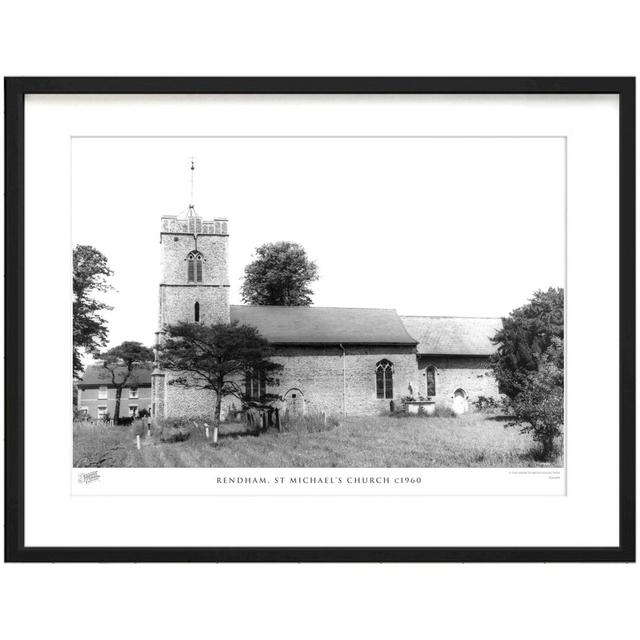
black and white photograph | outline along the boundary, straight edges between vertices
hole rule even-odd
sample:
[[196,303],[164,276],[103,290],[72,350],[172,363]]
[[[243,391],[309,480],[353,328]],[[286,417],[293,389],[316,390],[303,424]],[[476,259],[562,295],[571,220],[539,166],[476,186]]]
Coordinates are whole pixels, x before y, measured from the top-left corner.
[[562,136],[353,136],[79,137],[71,141],[71,220],[73,253],[73,466],[79,468],[121,467],[328,468],[564,468],[564,360],[566,253],[566,139]]
[[0,48],[4,79],[4,491],[0,629],[11,639],[113,640],[117,638],[259,640],[407,639],[552,640],[632,638],[638,626],[637,507],[637,101],[640,4],[626,0],[516,3],[507,0],[260,2],[114,0],[108,4],[21,1],[2,5]]
[[[11,540],[25,547],[17,556],[164,560],[191,559],[348,561],[562,560],[630,558],[629,476],[633,461],[629,416],[633,409],[629,279],[633,260],[632,207],[631,81],[623,79],[239,79],[19,80],[10,83],[24,110],[9,109],[9,128],[25,134],[12,142],[8,202],[19,217],[7,218],[13,256],[8,262],[11,307],[22,311],[6,327],[16,343],[8,361],[25,374],[7,378],[14,427],[8,431],[8,471],[15,480]],[[44,367],[56,362],[55,374],[43,382]]]

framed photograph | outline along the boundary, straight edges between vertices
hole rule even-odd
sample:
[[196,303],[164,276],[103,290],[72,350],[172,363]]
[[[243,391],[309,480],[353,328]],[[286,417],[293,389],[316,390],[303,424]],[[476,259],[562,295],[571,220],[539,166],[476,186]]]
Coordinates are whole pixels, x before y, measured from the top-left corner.
[[633,562],[635,556],[635,78],[5,78],[6,376],[6,561],[264,562]]

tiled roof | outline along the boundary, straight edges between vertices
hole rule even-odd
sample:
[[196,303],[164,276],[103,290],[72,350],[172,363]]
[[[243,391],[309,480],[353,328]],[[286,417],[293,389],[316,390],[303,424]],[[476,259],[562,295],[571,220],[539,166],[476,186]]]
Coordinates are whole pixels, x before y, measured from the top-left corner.
[[396,311],[391,309],[313,307],[258,306],[231,305],[230,312],[231,319],[257,328],[268,341],[274,344],[386,344],[415,346],[416,342],[409,334]]
[[[100,365],[89,365],[85,371],[82,380],[78,383],[80,387],[92,385],[96,385],[107,386],[111,384],[111,374]],[[125,386],[125,388],[141,386],[150,386],[151,382],[151,369],[135,368]],[[126,371],[123,366],[118,372],[117,379],[122,379],[122,372]]]
[[473,317],[417,316],[400,316],[408,331],[419,343],[417,348],[418,354],[445,355],[469,355],[486,356],[495,352],[496,348],[490,340],[498,329],[502,328],[501,318]]

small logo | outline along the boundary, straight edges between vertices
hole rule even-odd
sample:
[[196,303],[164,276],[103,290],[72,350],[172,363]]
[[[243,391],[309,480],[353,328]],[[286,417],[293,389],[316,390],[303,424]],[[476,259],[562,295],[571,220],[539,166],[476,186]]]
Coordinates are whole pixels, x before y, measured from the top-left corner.
[[100,480],[100,476],[97,470],[96,471],[86,472],[78,474],[78,482],[81,483],[88,484],[92,482]]

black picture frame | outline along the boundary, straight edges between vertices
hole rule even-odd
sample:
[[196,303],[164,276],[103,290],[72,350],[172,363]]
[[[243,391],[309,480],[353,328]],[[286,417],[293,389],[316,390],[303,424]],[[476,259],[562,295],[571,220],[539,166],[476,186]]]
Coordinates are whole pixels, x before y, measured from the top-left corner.
[[[635,78],[619,77],[252,77],[26,77],[5,79],[5,471],[5,561],[10,562],[635,562],[635,175]],[[24,103],[26,94],[616,94],[619,99],[620,338],[619,513],[620,545],[613,547],[219,547],[25,547],[24,438],[24,168],[25,140]]]

